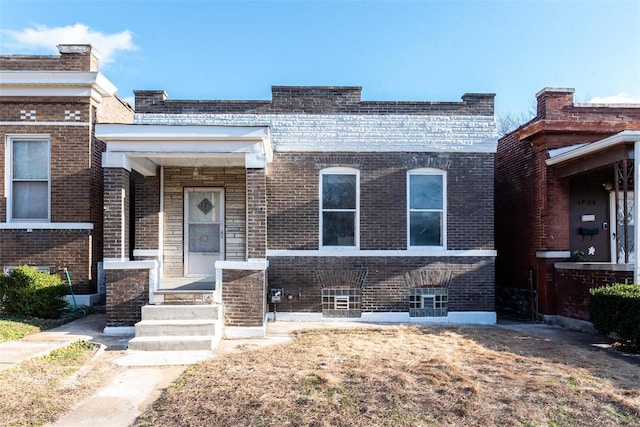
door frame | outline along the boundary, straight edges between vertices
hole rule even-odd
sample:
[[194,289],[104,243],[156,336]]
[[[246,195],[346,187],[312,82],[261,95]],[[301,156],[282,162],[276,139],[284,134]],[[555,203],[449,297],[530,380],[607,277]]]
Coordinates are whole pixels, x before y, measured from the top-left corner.
[[204,277],[215,276],[215,270],[213,270],[211,274],[205,274],[189,273],[189,255],[188,211],[189,207],[188,198],[188,193],[203,191],[212,191],[220,194],[220,204],[219,208],[220,212],[220,231],[219,235],[220,241],[220,260],[225,260],[225,238],[224,234],[225,228],[225,194],[224,187],[184,187],[183,200],[183,277]]

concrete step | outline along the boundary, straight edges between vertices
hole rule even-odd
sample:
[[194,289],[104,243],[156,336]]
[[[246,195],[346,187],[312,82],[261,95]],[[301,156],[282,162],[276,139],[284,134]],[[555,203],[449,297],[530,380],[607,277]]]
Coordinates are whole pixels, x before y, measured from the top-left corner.
[[135,337],[129,341],[129,350],[154,351],[184,351],[203,350],[212,351],[218,341],[214,336],[155,336],[151,337]]
[[142,320],[194,320],[198,319],[203,320],[217,320],[219,317],[219,307],[216,305],[171,305],[164,304],[160,305],[147,305],[142,307]]
[[215,327],[216,320],[144,320],[135,324],[135,337],[141,337],[164,336],[211,336],[216,334]]

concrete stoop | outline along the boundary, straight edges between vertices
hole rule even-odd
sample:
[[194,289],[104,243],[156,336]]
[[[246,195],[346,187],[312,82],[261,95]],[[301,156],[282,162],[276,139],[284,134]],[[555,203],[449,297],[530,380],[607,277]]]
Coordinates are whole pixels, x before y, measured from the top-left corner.
[[215,305],[147,305],[142,308],[142,320],[135,325],[135,337],[129,341],[129,350],[158,351],[176,351],[213,350],[222,338],[220,311],[219,306]]

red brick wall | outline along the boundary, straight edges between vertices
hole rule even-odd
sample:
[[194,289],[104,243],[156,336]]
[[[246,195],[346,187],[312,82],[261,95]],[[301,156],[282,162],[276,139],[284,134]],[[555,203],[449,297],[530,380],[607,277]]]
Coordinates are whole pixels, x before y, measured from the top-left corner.
[[135,249],[159,249],[159,221],[160,199],[160,188],[158,176],[148,177],[144,177],[135,171],[132,175],[132,180],[135,184],[134,214],[135,220],[134,224],[135,234],[134,241]]
[[[66,266],[70,271],[75,294],[96,293],[97,262],[102,259],[102,211],[101,178],[99,170],[95,168],[96,157],[100,157],[100,147],[91,144],[91,125],[70,126],[75,120],[65,120],[65,110],[80,111],[80,122],[92,121],[92,106],[88,98],[2,97],[0,101],[0,115],[8,121],[26,123],[0,126],[0,139],[5,142],[7,134],[16,136],[34,134],[48,136],[50,140],[51,196],[51,222],[74,222],[93,223],[94,230],[34,230],[30,232],[23,230],[0,230],[0,267],[22,264],[50,266],[52,273]],[[0,221],[5,222],[7,218],[6,194],[4,194],[6,173],[5,168],[6,146],[3,142],[0,146]],[[29,120],[20,120],[20,110],[36,110],[36,122],[57,122],[62,124],[33,126],[28,124]]]
[[556,268],[555,273],[556,284],[555,295],[557,310],[556,314],[562,316],[584,320],[589,320],[588,304],[589,300],[589,289],[595,288],[609,284],[631,282],[633,279],[633,272],[623,272],[607,270],[584,270]]
[[106,292],[106,326],[131,326],[141,320],[141,307],[148,303],[149,273],[149,269],[143,269],[139,270],[105,270],[107,287]]
[[267,249],[267,219],[266,176],[265,169],[247,169],[246,173],[247,185],[247,226],[248,234],[247,238],[248,250],[248,258],[265,258]]
[[262,327],[264,324],[265,313],[266,313],[264,304],[266,293],[266,272],[262,271],[228,270],[223,270],[223,274],[222,297],[224,309],[224,322],[225,326],[239,327]]
[[92,232],[88,230],[0,230],[0,269],[6,266],[28,265],[35,266],[48,266],[51,273],[58,273],[66,283],[67,277],[59,271],[66,267],[68,267],[75,294],[89,294],[97,292],[95,278],[96,278],[95,263],[92,259]]
[[[0,126],[0,140],[5,141],[7,135],[45,135],[49,137],[51,150],[51,222],[67,223],[72,222],[93,223],[93,230],[4,230],[0,231],[0,266],[20,264],[43,265],[49,266],[54,271],[65,266],[69,268],[75,292],[79,294],[96,292],[97,262],[102,261],[103,175],[101,165],[101,157],[106,145],[92,137],[97,116],[105,122],[132,122],[133,111],[116,97],[106,97],[98,104],[87,96],[15,96],[0,98],[0,116],[3,120],[14,124]],[[16,71],[43,71],[54,72],[97,71],[98,63],[89,46],[76,46],[61,49],[70,51],[59,56],[44,56],[6,55],[0,56],[0,69]],[[0,222],[7,221],[7,212],[5,188],[5,144],[0,142]],[[23,109],[28,112],[35,109],[35,118],[21,118]],[[43,126],[44,122],[56,124]]]
[[321,312],[321,286],[317,275],[317,271],[358,271],[367,270],[367,276],[362,288],[362,312],[407,312],[409,308],[409,287],[405,278],[405,273],[426,269],[438,269],[452,273],[452,277],[449,286],[449,311],[494,311],[494,267],[493,258],[467,257],[271,257],[269,269],[269,286],[275,288],[283,288],[285,292],[294,296],[292,300],[284,299],[276,310],[284,312]]
[[640,108],[635,107],[613,106],[602,107],[602,105],[594,104],[589,105],[581,104],[575,105],[574,102],[573,90],[565,91],[552,90],[550,91],[541,91],[537,98],[537,118],[549,120],[565,120],[578,123],[587,121],[604,122],[617,122],[625,125],[625,128],[633,128],[638,129],[640,117]]
[[99,123],[133,123],[134,110],[129,105],[125,103],[116,96],[111,97],[107,96],[102,98],[101,102],[97,110],[97,114],[96,121]]
[[[640,108],[610,107],[573,105],[573,90],[545,90],[538,95],[537,117],[517,130],[499,140],[495,161],[495,199],[496,247],[498,251],[496,262],[496,291],[498,300],[508,302],[506,296],[514,294],[514,289],[529,289],[530,271],[538,294],[538,308],[542,314],[554,314],[561,308],[555,294],[556,284],[552,265],[555,260],[536,259],[536,251],[570,251],[569,202],[569,179],[556,179],[554,169],[546,166],[547,150],[600,139],[624,129],[640,129]],[[522,306],[531,306],[529,301],[514,304]]]
[[136,112],[141,113],[208,113],[273,114],[288,113],[317,114],[349,113],[362,114],[451,115],[468,116],[494,116],[494,94],[472,93],[463,94],[461,102],[367,101],[361,101],[361,87],[297,86],[272,86],[272,101],[231,101],[221,100],[210,101],[194,100],[179,101],[173,100],[167,101],[165,91],[149,90],[135,91],[136,101]]
[[104,173],[104,246],[103,250],[105,258],[116,258],[127,257],[129,254],[129,208],[130,172],[121,168],[105,168]]
[[452,154],[440,155],[420,153],[339,153],[331,154],[277,153],[267,175],[268,225],[269,249],[319,249],[319,176],[322,169],[334,166],[344,166],[360,170],[360,248],[370,250],[382,249],[397,250],[407,249],[407,225],[406,178],[408,170],[429,166],[432,159],[438,156],[447,166],[447,249],[494,249],[493,215],[493,154]]
[[97,70],[97,65],[93,56],[85,54],[64,54],[60,56],[42,55],[4,55],[0,56],[0,69],[16,71],[29,70],[60,71],[90,71]]
[[[77,126],[67,126],[65,122],[65,110],[80,111],[81,121],[87,122],[91,120],[91,104],[88,99],[78,98],[29,98],[29,103],[23,98],[9,98],[1,97],[0,102],[0,115],[8,121],[20,122],[20,110],[36,110],[36,122],[59,122],[64,124],[52,126],[45,125],[37,126],[16,124],[0,126],[0,138],[4,141],[7,135],[16,135],[35,134],[49,137],[51,158],[50,164],[51,174],[51,222],[92,222],[91,207],[91,191],[94,175],[91,168],[95,165],[89,152],[94,148],[91,144],[91,129],[89,125]],[[0,221],[6,221],[7,217],[6,194],[4,194],[6,172],[5,167],[5,143],[0,145]]]

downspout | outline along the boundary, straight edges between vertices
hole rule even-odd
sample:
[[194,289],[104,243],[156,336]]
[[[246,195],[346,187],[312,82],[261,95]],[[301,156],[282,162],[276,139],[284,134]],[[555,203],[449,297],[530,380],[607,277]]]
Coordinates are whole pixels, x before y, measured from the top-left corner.
[[635,252],[634,263],[634,284],[640,284],[640,271],[638,259],[638,249],[640,246],[640,231],[637,226],[639,222],[638,206],[640,206],[639,197],[640,192],[637,187],[640,180],[640,170],[635,163],[640,157],[640,140],[635,140],[634,144],[634,197],[633,219],[634,221],[634,248]]
[[159,226],[158,233],[158,250],[159,272],[158,279],[162,278],[163,274],[164,242],[164,187],[165,171],[164,166],[160,166],[159,199],[159,215],[158,222],[159,220],[158,228]]

